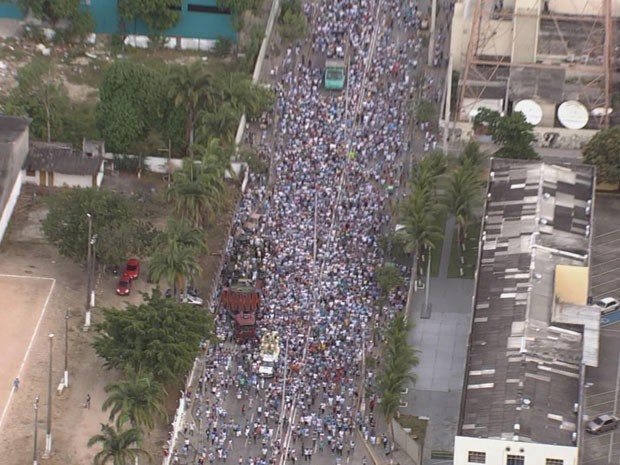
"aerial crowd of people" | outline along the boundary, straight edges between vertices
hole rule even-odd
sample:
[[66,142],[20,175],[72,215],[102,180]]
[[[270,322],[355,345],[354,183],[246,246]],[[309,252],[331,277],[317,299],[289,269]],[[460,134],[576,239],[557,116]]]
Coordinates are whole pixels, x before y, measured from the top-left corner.
[[[185,394],[190,405],[181,440],[172,454],[172,463],[197,464],[222,462],[249,465],[312,463],[340,464],[355,454],[361,464],[369,460],[356,442],[356,428],[371,444],[380,444],[387,455],[393,446],[377,425],[376,399],[362,394],[373,382],[373,370],[363,370],[364,357],[380,344],[374,328],[387,326],[395,311],[404,308],[405,294],[392,295],[389,307],[374,308],[379,293],[374,274],[383,259],[378,238],[392,227],[389,205],[394,202],[406,168],[411,143],[410,104],[418,60],[424,60],[417,0],[320,0],[304,5],[310,29],[307,39],[290,48],[272,78],[277,98],[273,114],[274,127],[264,129],[258,148],[269,156],[273,169],[270,184],[260,183],[254,175],[235,215],[233,233],[228,245],[223,287],[240,280],[254,284],[260,278],[262,295],[258,335],[278,333],[281,349],[273,377],[266,378],[259,375],[260,356],[258,343],[234,344],[229,312],[219,307],[217,297],[212,302],[221,343],[208,346],[197,388]],[[348,62],[346,89],[339,93],[323,90],[323,57],[344,54]]]

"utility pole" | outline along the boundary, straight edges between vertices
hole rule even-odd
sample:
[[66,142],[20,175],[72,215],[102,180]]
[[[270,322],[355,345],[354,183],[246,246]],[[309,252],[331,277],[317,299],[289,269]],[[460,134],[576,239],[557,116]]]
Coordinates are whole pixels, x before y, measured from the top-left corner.
[[65,337],[64,372],[64,388],[68,388],[69,384],[68,365],[68,346],[69,324],[69,313],[67,308],[65,314]]
[[46,444],[45,451],[42,458],[47,459],[51,458],[52,450],[52,435],[51,431],[52,421],[52,366],[53,342],[54,334],[48,334],[49,342],[49,361],[48,384],[48,408],[47,413],[46,436]]
[[92,284],[91,279],[91,273],[90,271],[92,258],[91,257],[92,226],[92,216],[90,213],[86,213],[88,220],[88,238],[87,245],[88,249],[87,254],[87,291],[86,295],[85,316],[84,330],[87,331],[90,329],[91,323],[91,288]]
[[437,0],[432,0],[431,13],[430,36],[429,40],[428,61],[428,66],[432,66],[433,64],[435,44],[436,23],[437,5]]
[[37,450],[38,428],[38,412],[39,400],[39,396],[36,396],[34,407],[35,416],[34,419],[34,433],[33,456],[33,465],[38,465]]

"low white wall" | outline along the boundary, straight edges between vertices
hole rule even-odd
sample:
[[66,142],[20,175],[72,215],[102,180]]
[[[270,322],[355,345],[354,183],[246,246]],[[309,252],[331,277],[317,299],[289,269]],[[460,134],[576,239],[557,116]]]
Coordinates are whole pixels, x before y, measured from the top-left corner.
[[546,459],[552,459],[563,460],[563,465],[577,465],[578,461],[578,448],[576,447],[505,440],[456,436],[455,438],[454,457],[454,465],[469,465],[469,452],[482,452],[487,455],[485,463],[489,465],[502,464],[507,464],[507,455],[512,455],[523,456],[526,465],[546,465]]
[[20,172],[17,177],[7,201],[5,206],[0,217],[0,243],[3,239],[8,226],[15,207],[16,203],[21,191],[22,181],[22,172]]
[[54,173],[54,187],[71,187],[88,188],[93,187],[92,179],[92,175],[70,175],[58,173]]
[[415,465],[420,465],[422,460],[422,448],[417,441],[412,438],[394,418],[392,421],[392,425],[394,433],[394,440],[405,453],[411,458]]

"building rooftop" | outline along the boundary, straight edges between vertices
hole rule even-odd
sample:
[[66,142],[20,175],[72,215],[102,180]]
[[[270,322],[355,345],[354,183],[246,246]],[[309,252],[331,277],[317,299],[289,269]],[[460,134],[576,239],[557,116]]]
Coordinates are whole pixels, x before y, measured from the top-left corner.
[[99,155],[87,155],[73,149],[71,145],[65,143],[31,142],[29,152],[24,164],[24,169],[35,171],[44,171],[53,172],[70,175],[93,175],[97,174],[103,162],[103,157]]
[[578,402],[581,364],[584,359],[583,326],[554,321],[554,276],[557,265],[584,267],[589,263],[590,208],[594,183],[594,168],[582,165],[550,165],[535,161],[494,159],[492,163],[482,235],[474,309],[468,352],[459,431],[464,436],[517,440],[573,446],[577,420],[574,405]]
[[29,127],[30,121],[28,118],[19,117],[3,115],[0,115],[0,143],[12,143]]

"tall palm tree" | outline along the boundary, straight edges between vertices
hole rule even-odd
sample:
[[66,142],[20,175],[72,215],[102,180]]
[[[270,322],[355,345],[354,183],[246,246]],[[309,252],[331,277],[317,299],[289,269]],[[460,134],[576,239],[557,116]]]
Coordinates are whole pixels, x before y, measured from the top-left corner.
[[214,137],[219,137],[228,145],[232,146],[234,140],[240,117],[242,113],[233,106],[231,102],[226,101],[222,102],[218,102],[212,112],[206,112],[201,115],[198,137],[198,141],[205,139],[210,139]]
[[397,413],[400,403],[400,395],[407,384],[415,382],[415,374],[411,372],[412,368],[418,364],[419,360],[414,349],[408,344],[407,340],[411,325],[401,312],[391,324],[386,334],[386,344],[383,350],[383,363],[378,374],[377,385],[378,391],[381,398],[381,410],[390,428],[392,439],[394,435],[391,421]]
[[195,248],[191,247],[187,247],[180,244],[170,244],[167,248],[157,248],[151,259],[149,270],[149,277],[151,281],[158,283],[163,279],[172,287],[175,297],[178,289],[184,289],[187,281],[191,277],[202,273],[202,269],[199,263],[199,257]]
[[405,243],[404,248],[405,252],[412,254],[413,258],[412,273],[411,279],[413,284],[417,279],[417,275],[418,261],[422,251],[433,249],[440,240],[443,234],[442,229],[439,224],[439,219],[443,216],[441,206],[432,196],[430,188],[414,190],[401,206],[401,221],[404,226],[400,233]]
[[213,77],[201,61],[197,60],[187,65],[180,65],[171,68],[168,77],[169,95],[174,101],[175,106],[186,108],[186,151],[193,144],[194,128],[201,112],[213,108],[214,104],[217,99],[218,92],[214,85]]
[[109,420],[115,420],[118,429],[127,420],[134,429],[143,427],[150,431],[154,426],[156,416],[165,418],[166,414],[164,406],[166,391],[162,384],[154,380],[153,375],[149,373],[128,371],[126,378],[116,382],[108,384],[104,389],[108,396],[102,406],[103,411],[110,409]]
[[467,166],[476,171],[482,170],[484,164],[487,158],[485,153],[481,151],[480,144],[475,141],[469,141],[465,146],[463,150],[459,155],[457,160],[460,166]]
[[167,192],[167,197],[173,201],[176,213],[182,218],[189,220],[194,227],[200,227],[205,225],[209,217],[213,216],[223,202],[225,186],[221,174],[215,170],[210,170],[202,164],[186,158],[181,169],[176,171],[173,175],[171,184]]
[[104,465],[108,464],[117,465],[133,465],[136,460],[141,456],[147,456],[150,460],[150,455],[141,447],[143,434],[139,429],[135,428],[124,430],[120,428],[116,429],[108,424],[101,424],[101,433],[94,436],[89,439],[87,446],[91,447],[96,444],[101,444],[102,450],[96,454],[93,460],[95,465]]
[[451,214],[455,216],[457,227],[457,237],[459,244],[459,249],[465,239],[466,232],[476,204],[480,200],[480,196],[483,184],[480,177],[480,172],[473,169],[468,162],[464,165],[459,166],[449,175],[445,192],[445,199],[446,205]]
[[203,230],[193,227],[187,220],[172,218],[168,219],[165,231],[159,234],[155,241],[155,249],[167,249],[176,246],[180,246],[196,250],[198,254],[204,254],[208,253],[208,248],[206,240],[206,236]]

